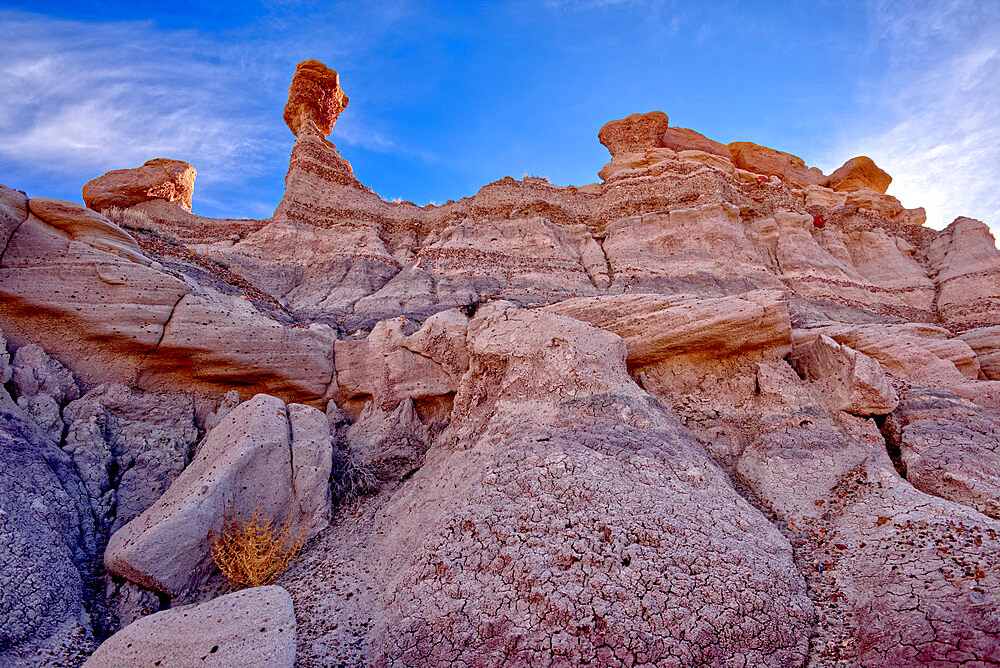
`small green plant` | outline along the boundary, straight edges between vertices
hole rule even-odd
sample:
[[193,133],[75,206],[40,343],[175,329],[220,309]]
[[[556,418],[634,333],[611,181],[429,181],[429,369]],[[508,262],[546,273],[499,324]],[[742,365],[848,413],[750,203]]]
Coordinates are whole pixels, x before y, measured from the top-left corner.
[[275,527],[273,521],[262,516],[259,509],[255,508],[250,520],[239,521],[232,511],[226,511],[223,518],[223,525],[219,533],[210,532],[209,537],[211,556],[233,590],[270,584],[283,572],[299,553],[305,541],[305,525],[292,539],[290,518],[280,529]]

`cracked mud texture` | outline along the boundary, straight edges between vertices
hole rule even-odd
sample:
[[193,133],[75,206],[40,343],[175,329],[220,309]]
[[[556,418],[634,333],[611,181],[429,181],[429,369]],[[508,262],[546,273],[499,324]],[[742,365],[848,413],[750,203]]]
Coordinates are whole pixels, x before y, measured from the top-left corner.
[[[451,424],[455,442],[430,453],[424,466],[384,512],[389,527],[383,543],[386,615],[376,629],[376,665],[632,665],[645,664],[794,665],[805,660],[814,613],[787,541],[762,515],[735,492],[724,475],[679,424],[626,376],[624,344],[616,337],[561,316],[504,312],[485,319],[471,347],[473,370],[455,401],[472,409],[468,424]],[[511,357],[502,351],[503,341],[512,345]],[[530,417],[522,409],[536,403]]]

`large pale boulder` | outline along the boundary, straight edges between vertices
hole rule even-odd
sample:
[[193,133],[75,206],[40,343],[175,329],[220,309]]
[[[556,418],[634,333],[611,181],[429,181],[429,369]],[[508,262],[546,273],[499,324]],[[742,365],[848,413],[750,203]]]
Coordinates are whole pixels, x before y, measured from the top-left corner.
[[[328,432],[324,435],[319,426],[327,427],[326,417],[316,409],[293,409],[293,422],[282,400],[261,394],[233,409],[204,439],[195,458],[158,501],[111,537],[105,555],[105,565],[109,572],[155,590],[175,595],[185,592],[202,583],[213,570],[209,547],[209,534],[220,530],[227,512],[239,519],[248,517],[256,510],[279,525],[289,521],[293,536],[302,529],[310,536],[329,522],[329,479],[322,480],[323,460],[333,458]],[[294,460],[293,452],[303,452],[308,455]],[[311,419],[308,410],[318,414]]]
[[143,202],[159,199],[174,203],[188,210],[191,208],[196,170],[188,163],[178,160],[158,158],[147,161],[137,168],[114,170],[84,184],[82,196],[87,207],[99,212],[111,207],[127,208]]
[[820,336],[810,345],[793,356],[790,361],[802,377],[813,385],[831,408],[862,416],[888,414],[898,406],[899,399],[878,362],[872,358],[825,336]]
[[849,160],[829,176],[826,186],[836,191],[853,191],[865,189],[869,189],[881,194],[885,193],[892,180],[891,176],[876,165],[872,159],[866,156],[859,156]]
[[669,120],[667,115],[659,110],[642,114],[638,113],[632,114],[623,119],[611,121],[602,127],[598,135],[599,140],[609,151],[613,156],[624,153],[643,151],[647,148],[664,147],[663,137],[668,128]]
[[122,666],[173,668],[200,666],[227,668],[235,666],[252,666],[264,668],[291,668],[295,665],[296,645],[296,620],[291,597],[283,588],[274,585],[247,589],[225,595],[207,602],[168,609],[139,619],[121,630],[105,641],[83,665],[87,668],[118,668]]
[[340,87],[338,73],[317,60],[311,59],[299,63],[289,89],[289,95],[283,114],[285,122],[296,136],[310,131],[317,132],[325,137],[330,134],[338,116],[347,106],[349,99]]

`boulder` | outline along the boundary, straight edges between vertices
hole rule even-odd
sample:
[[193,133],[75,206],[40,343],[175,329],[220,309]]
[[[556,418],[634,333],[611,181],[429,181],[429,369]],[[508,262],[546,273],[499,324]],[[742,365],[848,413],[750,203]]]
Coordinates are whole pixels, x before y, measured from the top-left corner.
[[790,325],[787,302],[781,292],[757,291],[738,296],[702,299],[653,295],[620,295],[568,300],[543,308],[548,312],[572,317],[617,334],[625,341],[628,365],[632,368],[645,366],[671,358],[718,359],[759,349],[773,349],[778,358],[788,353],[790,341]]
[[305,522],[307,536],[313,536],[329,525],[332,508],[330,481],[333,458],[333,447],[331,427],[327,414],[313,407],[300,404],[289,404],[287,408],[291,443],[292,479],[293,497],[297,506],[297,514]]
[[800,186],[817,185],[826,185],[827,178],[819,169],[806,166],[802,158],[791,154],[755,144],[751,142],[734,142],[727,146],[734,163],[738,168],[759,174],[776,176],[792,184]]
[[157,158],[148,161],[138,168],[114,170],[84,184],[82,196],[87,207],[99,212],[111,207],[127,208],[143,202],[159,199],[174,203],[187,210],[191,209],[196,170],[189,164],[183,161],[163,158]]
[[599,132],[598,137],[600,143],[606,147],[613,156],[631,152],[641,152],[648,148],[664,147],[664,135],[668,128],[669,117],[661,111],[654,111],[643,114],[638,113],[632,114],[623,119],[611,121],[603,126]]
[[899,398],[876,360],[847,346],[840,344],[826,336],[820,336],[810,345],[791,357],[790,361],[802,378],[810,382],[833,410],[842,410],[859,416],[885,415],[891,412],[898,406]]
[[973,329],[961,333],[956,337],[969,345],[975,353],[982,373],[989,380],[1000,380],[1000,325],[993,326]]
[[829,176],[826,186],[836,191],[853,191],[865,189],[869,189],[881,194],[885,193],[892,180],[891,176],[876,165],[872,159],[866,156],[859,156],[849,160]]
[[317,60],[311,59],[299,63],[289,89],[288,100],[284,109],[283,118],[288,126],[296,136],[312,131],[317,132],[324,137],[330,134],[338,116],[347,106],[349,99],[340,87],[338,73]]
[[258,666],[264,668],[291,668],[295,665],[296,645],[296,620],[291,597],[283,588],[274,585],[247,589],[225,595],[207,602],[168,609],[139,619],[107,639],[83,665],[87,668],[117,668],[121,666],[158,666],[164,668],[180,668],[190,666],[214,666],[220,668],[235,666]]
[[716,142],[693,130],[685,128],[669,127],[664,132],[662,139],[662,146],[678,152],[689,150],[695,150],[723,157],[727,162],[732,160],[731,155],[726,145]]
[[[107,571],[148,588],[175,596],[202,584],[214,569],[209,550],[209,533],[220,531],[226,513],[238,519],[247,518],[256,510],[279,526],[288,521],[293,536],[303,529],[309,537],[329,522],[329,479],[322,480],[323,457],[332,458],[328,430],[324,438],[321,427],[327,425],[325,414],[307,407],[292,409],[296,420],[290,424],[289,413],[281,399],[261,394],[235,408],[206,436],[193,461],[153,505],[114,534],[109,541],[104,560]],[[295,451],[306,454],[301,460],[292,458]]]
[[370,402],[365,407],[358,419],[346,430],[345,437],[351,460],[358,466],[372,471],[382,481],[397,481],[410,476],[422,464],[424,455],[430,443],[430,433],[417,416],[412,399],[406,398],[390,413]]

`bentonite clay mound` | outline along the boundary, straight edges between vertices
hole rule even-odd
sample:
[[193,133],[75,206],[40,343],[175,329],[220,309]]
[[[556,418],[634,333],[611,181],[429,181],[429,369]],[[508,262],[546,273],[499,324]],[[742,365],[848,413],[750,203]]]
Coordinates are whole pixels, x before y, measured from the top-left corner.
[[[0,658],[0,666],[161,661],[170,651],[213,666],[250,653],[265,666],[984,666],[1000,664],[1000,257],[986,224],[962,217],[940,232],[922,226],[926,216],[885,193],[892,177],[862,155],[827,176],[797,156],[749,142],[722,144],[651,111],[610,122],[598,134],[612,156],[595,184],[562,188],[537,177],[498,179],[471,197],[439,206],[384,201],[359,182],[327,136],[349,102],[336,72],[311,59],[297,68],[283,117],[295,136],[283,200],[268,220],[216,220],[192,214],[193,167],[163,158],[96,178],[83,188],[88,207],[0,188],[0,546]],[[227,599],[207,544],[227,516],[256,509],[311,540],[275,586]]]

